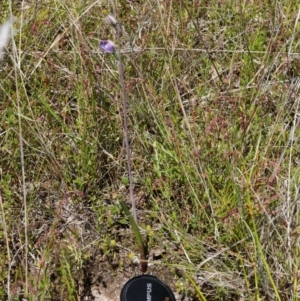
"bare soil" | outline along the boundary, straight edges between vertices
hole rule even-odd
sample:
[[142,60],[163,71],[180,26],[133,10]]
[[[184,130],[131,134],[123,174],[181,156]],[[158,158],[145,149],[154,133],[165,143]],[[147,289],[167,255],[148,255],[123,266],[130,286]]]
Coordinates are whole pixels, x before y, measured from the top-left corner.
[[[120,270],[121,269],[116,269],[107,261],[95,258],[95,260],[91,260],[83,271],[79,284],[79,288],[80,300],[85,301],[120,301],[120,294],[123,287],[128,280],[135,276],[141,275],[139,263],[133,263]],[[175,288],[175,282],[174,275],[167,269],[155,264],[150,265],[146,274],[154,275],[167,284],[174,290]]]

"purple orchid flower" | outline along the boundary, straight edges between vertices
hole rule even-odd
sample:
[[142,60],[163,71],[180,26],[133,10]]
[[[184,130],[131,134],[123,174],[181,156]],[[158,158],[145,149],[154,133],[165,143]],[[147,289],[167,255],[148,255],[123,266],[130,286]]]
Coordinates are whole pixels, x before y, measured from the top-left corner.
[[102,50],[106,53],[111,54],[115,52],[115,46],[113,42],[109,40],[101,40],[99,45]]

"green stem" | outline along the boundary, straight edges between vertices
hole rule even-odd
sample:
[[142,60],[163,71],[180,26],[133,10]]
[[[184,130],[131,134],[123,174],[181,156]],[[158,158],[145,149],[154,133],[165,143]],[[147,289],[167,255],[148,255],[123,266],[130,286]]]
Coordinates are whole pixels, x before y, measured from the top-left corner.
[[146,248],[143,243],[142,237],[137,224],[133,218],[127,206],[124,201],[121,200],[120,203],[121,207],[125,214],[128,218],[133,230],[136,240],[140,254],[141,264],[141,271],[145,273],[147,269],[147,263],[146,258],[147,252]]

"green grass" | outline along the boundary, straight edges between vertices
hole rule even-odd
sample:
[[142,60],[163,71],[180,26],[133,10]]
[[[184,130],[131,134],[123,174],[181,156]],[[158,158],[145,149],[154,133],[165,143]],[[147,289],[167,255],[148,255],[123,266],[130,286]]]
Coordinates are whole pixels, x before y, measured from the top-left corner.
[[[163,260],[158,265],[157,276],[168,271],[174,276],[174,288],[194,300],[299,300],[299,205],[299,58],[299,6],[297,1],[258,2],[222,1],[155,1],[118,2],[118,19],[124,26],[122,45],[133,174],[135,185],[134,192],[139,203],[138,218],[144,240],[148,236],[148,249],[164,248]],[[101,53],[98,47],[100,38],[115,40],[115,33],[105,22],[106,15],[114,12],[109,1],[66,1],[48,0],[46,5],[34,0],[25,3],[6,0],[0,11],[1,25],[12,12],[16,18],[14,39],[9,44],[5,58],[0,64],[0,190],[1,194],[0,237],[0,300],[14,300],[23,297],[29,300],[80,300],[80,279],[94,253],[112,266],[112,273],[120,273],[132,264],[128,258],[139,251],[118,202],[129,200],[127,167],[123,128],[123,109],[115,57]]]

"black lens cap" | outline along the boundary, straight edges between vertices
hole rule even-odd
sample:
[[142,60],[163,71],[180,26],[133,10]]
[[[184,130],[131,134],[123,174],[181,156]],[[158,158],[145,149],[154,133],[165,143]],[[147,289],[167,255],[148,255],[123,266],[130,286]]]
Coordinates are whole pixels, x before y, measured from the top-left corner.
[[146,275],[142,275],[133,278],[128,281],[124,286],[121,292],[121,301],[176,301],[173,293],[171,289],[164,283],[155,276]]

